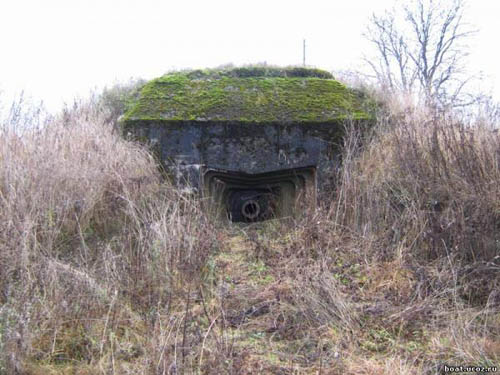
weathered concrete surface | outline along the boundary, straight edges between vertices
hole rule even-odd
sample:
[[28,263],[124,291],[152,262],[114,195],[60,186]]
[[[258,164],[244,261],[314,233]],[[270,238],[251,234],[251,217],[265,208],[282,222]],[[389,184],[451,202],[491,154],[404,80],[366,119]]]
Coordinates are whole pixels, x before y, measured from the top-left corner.
[[200,187],[200,167],[252,174],[258,174],[313,166],[317,168],[318,183],[321,187],[325,181],[325,177],[338,163],[338,145],[342,132],[342,126],[334,127],[330,124],[326,125],[316,124],[268,124],[202,123],[185,122],[177,125],[150,124],[146,127],[136,127],[135,135],[141,138],[148,139],[154,144],[154,148],[168,170],[180,180],[185,179],[195,188]]

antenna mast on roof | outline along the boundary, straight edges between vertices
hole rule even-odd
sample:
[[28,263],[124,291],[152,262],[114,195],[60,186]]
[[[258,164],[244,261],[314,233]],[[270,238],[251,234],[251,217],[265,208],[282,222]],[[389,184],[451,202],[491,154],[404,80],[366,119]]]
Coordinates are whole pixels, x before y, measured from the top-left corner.
[[306,41],[307,40],[303,39],[303,65],[305,68],[306,64]]

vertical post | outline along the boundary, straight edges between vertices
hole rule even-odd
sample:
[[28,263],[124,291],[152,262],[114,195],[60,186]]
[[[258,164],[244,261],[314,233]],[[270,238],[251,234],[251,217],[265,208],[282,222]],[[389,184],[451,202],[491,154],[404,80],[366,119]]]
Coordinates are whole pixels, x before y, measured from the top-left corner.
[[306,41],[304,38],[303,43],[303,65],[305,68],[306,64]]

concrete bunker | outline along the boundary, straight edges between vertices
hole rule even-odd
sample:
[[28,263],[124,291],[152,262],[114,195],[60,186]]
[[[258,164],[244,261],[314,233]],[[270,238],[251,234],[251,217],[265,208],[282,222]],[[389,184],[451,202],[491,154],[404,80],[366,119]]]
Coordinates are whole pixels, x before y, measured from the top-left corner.
[[292,216],[316,206],[317,192],[328,184],[328,175],[339,165],[338,152],[343,133],[345,121],[366,122],[371,118],[363,109],[363,100],[354,92],[337,81],[327,72],[318,69],[269,67],[263,66],[171,73],[147,83],[142,89],[136,102],[121,120],[125,134],[152,145],[164,167],[178,185],[186,185],[199,192],[214,215],[236,222],[254,222],[276,217]]

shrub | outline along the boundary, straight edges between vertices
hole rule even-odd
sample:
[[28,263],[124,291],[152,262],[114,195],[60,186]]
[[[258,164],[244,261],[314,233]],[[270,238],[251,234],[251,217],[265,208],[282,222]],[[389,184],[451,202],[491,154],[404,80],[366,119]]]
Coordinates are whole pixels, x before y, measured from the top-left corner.
[[109,114],[106,120],[116,125],[118,118],[127,111],[138,97],[140,90],[146,81],[142,79],[131,79],[126,83],[117,83],[109,87],[105,87],[103,91],[99,97],[98,101]]

